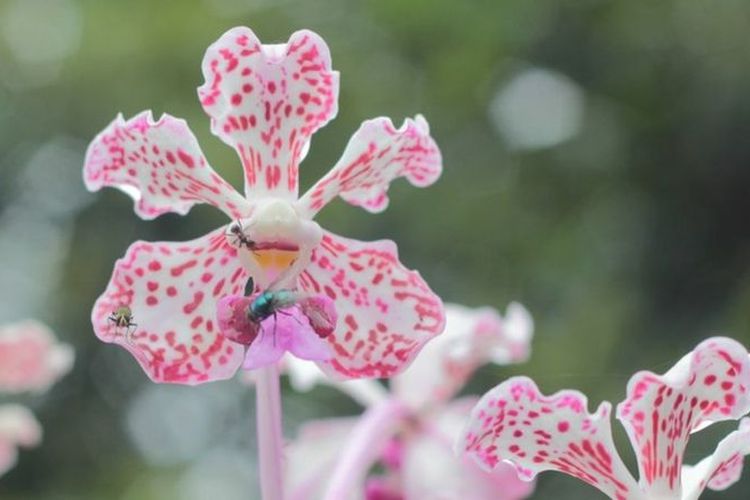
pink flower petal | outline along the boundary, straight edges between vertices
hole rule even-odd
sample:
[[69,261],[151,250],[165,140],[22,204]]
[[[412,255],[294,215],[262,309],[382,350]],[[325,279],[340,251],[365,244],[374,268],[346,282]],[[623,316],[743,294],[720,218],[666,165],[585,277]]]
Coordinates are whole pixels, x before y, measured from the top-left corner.
[[[448,303],[445,308],[446,314],[446,331],[427,344],[420,354],[404,372],[391,380],[393,390],[401,400],[417,410],[426,406],[448,400],[459,391],[478,368],[491,361],[496,360],[504,364],[524,359],[528,352],[533,327],[525,328],[522,335],[505,326],[513,326],[517,331],[518,320],[512,325],[499,315],[495,309],[487,307],[474,309]],[[511,317],[519,316],[518,308],[524,311],[530,322],[530,317],[521,304],[514,303],[508,309],[516,311]]]
[[184,215],[197,203],[209,203],[217,207],[234,219],[248,216],[250,210],[247,201],[240,195],[208,165],[194,136],[184,121],[165,114],[155,122],[150,111],[145,111],[126,122],[121,114],[93,140],[88,149],[84,165],[84,181],[89,191],[96,191],[106,186],[119,188],[135,200],[135,212],[144,219],[152,219],[166,212],[173,212]]
[[306,30],[295,32],[285,45],[263,45],[248,27],[235,27],[227,32],[207,50],[202,66],[205,83],[197,90],[202,104],[211,119],[213,133],[238,151],[245,171],[245,191],[248,198],[262,192],[291,200],[296,199],[298,186],[298,166],[311,135],[337,114],[338,73],[332,70],[329,50],[325,43],[317,34]]
[[441,154],[429,133],[429,127],[422,116],[418,116],[413,120],[407,119],[400,129],[396,129],[389,118],[378,118],[364,122],[350,140],[339,162],[301,198],[300,203],[311,217],[337,195],[341,196],[344,200],[371,212],[382,212],[388,205],[387,191],[392,180],[402,176],[418,187],[425,187],[435,182],[442,172]]
[[694,351],[686,356],[664,375],[659,375],[646,371],[640,372],[633,376],[628,383],[627,398],[618,405],[617,414],[627,432],[638,459],[641,487],[645,492],[658,496],[679,495],[683,456],[690,433],[714,421],[739,418],[750,410],[750,358],[744,347],[732,339],[717,337],[702,342]]
[[[300,428],[296,438],[285,447],[285,455],[287,460],[285,470],[285,483],[288,491],[287,500],[307,500],[313,498],[322,498],[327,484],[337,460],[358,420],[359,419],[346,417],[305,422]],[[352,492],[352,498],[361,498],[356,492]]]
[[72,367],[74,357],[73,350],[69,345],[57,342],[52,332],[45,326],[35,321],[26,321],[3,326],[0,330],[0,392],[13,393],[28,391],[45,391],[61,377],[67,373]]
[[0,405],[0,440],[8,441],[18,446],[27,447],[32,447],[36,446],[41,442],[42,434],[42,430],[40,424],[29,410],[21,405],[13,404]]
[[428,418],[424,419],[424,429],[408,438],[402,471],[404,498],[416,499],[518,500],[529,496],[534,491],[535,483],[519,479],[514,468],[510,465],[502,463],[491,472],[483,471],[473,460],[458,456],[453,451],[453,445],[460,434],[472,407],[476,402],[476,398],[464,398],[442,406]]
[[[364,495],[365,500],[404,500],[408,497],[404,496],[395,478],[386,476],[385,477],[377,476],[373,477],[369,477],[366,481]],[[429,498],[427,497],[413,497],[416,498]],[[438,497],[429,497],[433,499]]]
[[389,377],[404,369],[418,353],[424,344],[443,330],[445,318],[442,302],[430,289],[418,273],[407,269],[399,261],[395,244],[391,241],[361,242],[324,232],[323,240],[313,253],[312,262],[300,276],[299,283],[303,290],[316,295],[324,294],[333,300],[339,317],[336,331],[326,338],[334,348],[334,359],[319,366],[328,374],[346,378],[375,377]]
[[502,329],[499,338],[494,327],[494,322],[489,316],[485,323],[480,323],[479,327],[480,331],[485,331],[489,338],[495,339],[490,348],[490,359],[497,364],[521,363],[527,360],[530,354],[532,340],[534,329],[534,324],[532,316],[524,306],[517,302],[511,302],[508,306],[502,322]]
[[[286,349],[295,356],[300,359],[312,361],[325,361],[330,360],[333,356],[333,352],[329,343],[322,339],[312,327],[307,325],[303,327],[297,324],[293,325],[291,320],[286,320],[287,325],[292,328],[293,336],[289,335],[291,340]],[[301,320],[304,316],[301,312],[298,316]]]
[[298,358],[305,360],[318,361],[330,360],[332,356],[332,349],[326,341],[322,340],[310,325],[309,321],[296,305],[280,312],[274,317],[269,317],[261,323],[258,336],[248,349],[245,357],[244,368],[250,370],[260,368],[279,361],[285,352],[289,352]]
[[[226,295],[236,294],[243,290],[247,277],[237,258],[237,250],[227,243],[223,228],[188,242],[136,242],[131,245],[123,258],[116,262],[113,274],[105,292],[98,299],[92,312],[92,322],[97,336],[102,340],[119,344],[133,354],[151,379],[157,382],[192,384],[231,377],[240,365],[244,354],[242,348],[219,334],[215,317],[217,300]],[[133,328],[118,326],[108,318],[122,306],[131,308]]]
[[556,470],[576,477],[594,486],[613,499],[637,498],[638,488],[613,446],[609,416],[611,411],[610,403],[602,403],[594,414],[588,414],[586,397],[578,391],[561,391],[551,396],[544,396],[531,379],[524,377],[513,377],[485,394],[473,410],[459,443],[459,449],[476,460],[479,465],[491,471],[504,460],[514,465],[522,479],[530,480],[541,471]]
[[41,426],[31,412],[25,407],[14,404],[0,405],[0,476],[13,467],[17,460],[17,447],[34,447],[40,443],[42,436]]
[[715,452],[711,456],[707,457],[694,466],[683,466],[682,477],[683,500],[697,500],[707,485],[709,489],[720,491],[728,488],[740,479],[743,467],[744,457],[750,454],[750,418],[744,418],[740,423],[739,429],[726,436],[718,445]]
[[261,331],[257,337],[247,349],[243,366],[244,370],[254,370],[274,364],[278,362],[286,351],[286,346],[279,341],[279,333],[273,331],[272,322],[267,322],[261,327]]
[[0,477],[6,473],[16,465],[18,458],[18,454],[17,447],[12,443],[0,440]]

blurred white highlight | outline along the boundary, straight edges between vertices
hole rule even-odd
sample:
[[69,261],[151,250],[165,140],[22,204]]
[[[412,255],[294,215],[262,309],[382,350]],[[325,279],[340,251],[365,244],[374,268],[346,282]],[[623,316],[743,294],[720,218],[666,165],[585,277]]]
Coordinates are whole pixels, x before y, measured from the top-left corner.
[[552,147],[570,139],[578,133],[582,125],[584,109],[584,95],[580,87],[566,76],[548,69],[532,68],[519,73],[503,86],[499,90],[490,103],[489,112],[491,121],[496,129],[506,140],[510,148],[518,150],[534,150]]
[[14,56],[19,62],[32,64],[56,62],[68,56],[77,49],[80,41],[82,18],[77,4],[70,0],[12,0],[5,5],[0,16],[0,28],[3,38]]

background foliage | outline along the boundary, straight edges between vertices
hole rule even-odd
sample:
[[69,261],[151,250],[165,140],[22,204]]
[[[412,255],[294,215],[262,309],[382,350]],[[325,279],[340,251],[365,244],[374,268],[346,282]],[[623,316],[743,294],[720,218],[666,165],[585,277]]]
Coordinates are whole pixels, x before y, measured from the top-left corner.
[[[90,307],[107,282],[114,262],[134,239],[188,240],[226,222],[218,211],[200,206],[185,218],[168,215],[147,223],[133,215],[131,201],[119,192],[85,193],[80,171],[86,144],[121,110],[127,117],[148,108],[186,118],[215,169],[237,186],[242,182],[235,153],[213,137],[196,97],[202,54],[231,25],[249,25],[265,42],[283,42],[295,29],[312,28],[327,40],[342,81],[339,118],[316,135],[302,170],[303,190],[332,165],[361,121],[381,114],[400,119],[424,112],[443,152],[446,172],[435,187],[419,191],[399,182],[392,189],[390,210],[375,217],[339,202],[323,211],[321,224],[341,234],[362,239],[391,238],[398,242],[404,263],[419,270],[446,300],[478,306],[524,301],[538,322],[531,362],[517,367],[483,369],[467,389],[479,394],[513,373],[533,375],[546,393],[570,386],[587,392],[592,403],[622,400],[627,378],[638,369],[664,370],[708,334],[723,332],[750,345],[750,43],[747,36],[750,6],[745,0],[629,0],[321,1],[267,0],[0,0],[0,322],[40,316],[78,350],[76,370],[46,396],[28,399],[46,428],[43,447],[22,453],[19,466],[0,480],[0,497],[10,499],[228,499],[253,497],[256,486],[252,391],[236,382],[217,383],[195,389],[151,385],[128,353],[95,340],[89,320]],[[297,396],[287,389],[284,396],[287,436],[305,419],[358,412],[357,406],[327,388]],[[541,478],[535,498],[600,498],[597,492],[567,477],[553,474]],[[687,462],[698,461],[730,426],[722,426],[690,444]],[[747,476],[721,498],[746,498],[750,480]],[[615,425],[622,454],[634,464],[620,427]]]

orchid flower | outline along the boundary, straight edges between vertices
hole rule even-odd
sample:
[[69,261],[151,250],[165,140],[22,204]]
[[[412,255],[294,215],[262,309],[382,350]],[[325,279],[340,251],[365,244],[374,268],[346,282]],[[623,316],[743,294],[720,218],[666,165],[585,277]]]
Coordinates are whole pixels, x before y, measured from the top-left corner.
[[[492,308],[471,309],[455,305],[446,305],[446,331],[423,348],[417,359],[401,374],[391,379],[390,393],[374,381],[364,380],[337,382],[318,376],[318,380],[338,388],[369,406],[362,419],[342,418],[310,422],[302,427],[297,439],[288,448],[287,479],[291,500],[307,498],[384,500],[389,499],[519,499],[528,496],[534,485],[518,480],[510,467],[487,474],[469,460],[457,460],[453,452],[453,444],[476,398],[453,399],[476,369],[490,361],[500,365],[524,361],[528,356],[533,327],[530,315],[520,304],[512,303],[503,318]],[[287,359],[287,371],[308,387],[314,378],[307,367],[293,359]],[[372,465],[379,463],[384,471],[380,476],[366,476]]]
[[[389,377],[404,369],[427,341],[441,333],[444,325],[443,305],[417,272],[403,266],[392,241],[359,242],[323,230],[312,218],[335,196],[373,213],[386,209],[390,182],[402,176],[420,188],[436,182],[442,170],[440,153],[421,115],[397,129],[387,117],[365,121],[349,142],[340,160],[300,198],[298,194],[298,168],[308,149],[312,134],[337,115],[339,78],[324,40],[309,30],[294,32],[286,44],[263,45],[248,27],[232,28],[207,49],[202,66],[205,83],[197,89],[200,102],[211,120],[211,132],[236,150],[244,170],[245,196],[240,195],[210,167],[185,121],[164,114],[157,122],[148,111],[128,120],[119,115],[89,146],[84,165],[84,182],[91,192],[106,186],[117,187],[135,199],[135,213],[147,220],[168,212],[185,215],[195,203],[211,203],[229,217],[226,226],[186,243],[135,241],[117,263],[107,288],[94,305],[91,318],[98,338],[127,348],[153,381],[192,384],[232,377],[239,367],[259,368],[256,383],[261,480],[264,499],[282,499],[281,466],[281,409],[276,361],[284,351],[318,362],[326,373],[342,378]],[[292,300],[291,310],[270,318],[255,300],[269,293],[330,300],[333,308],[323,305],[311,312]],[[333,331],[322,337],[316,315],[322,315]],[[251,277],[255,289],[242,293]],[[241,321],[243,312],[253,321]]]
[[[371,212],[383,211],[388,203],[387,191],[391,181],[402,176],[418,187],[430,185],[441,175],[441,156],[421,115],[397,129],[387,117],[364,121],[331,171],[298,198],[298,166],[306,154],[312,134],[337,115],[339,73],[332,70],[328,46],[317,34],[306,30],[295,32],[284,45],[263,45],[248,27],[231,28],[208,49],[201,66],[206,82],[197,90],[201,104],[211,119],[211,132],[237,151],[244,171],[244,198],[210,167],[185,121],[166,115],[155,121],[148,110],[127,121],[120,115],[89,145],[84,166],[84,182],[91,192],[106,186],[119,188],[134,199],[136,215],[149,220],[169,211],[184,215],[196,203],[210,203],[227,214],[227,225],[189,242],[134,242],[116,265],[109,284],[92,309],[92,323],[99,339],[119,344],[131,352],[153,381],[192,384],[231,377],[244,361],[245,349],[224,337],[217,324],[217,302],[225,296],[240,296],[249,276],[261,291],[274,286],[331,298],[340,321],[335,331],[325,339],[331,349],[331,358],[319,364],[326,373],[345,378],[392,376],[409,364],[423,344],[443,330],[444,316],[441,302],[419,275],[399,262],[395,244],[390,241],[362,242],[344,238],[322,229],[312,218],[335,196]],[[123,305],[131,311],[133,328],[120,328],[109,317]],[[314,335],[304,328],[297,337]]]
[[[71,369],[73,362],[73,350],[69,345],[57,342],[51,331],[39,322],[29,320],[0,327],[0,394],[16,394],[24,392],[40,393],[45,391],[54,383]],[[27,448],[37,446],[41,440],[42,432],[40,424],[28,409],[18,404],[9,403],[0,405],[0,476],[16,464],[19,447]]]
[[33,392],[40,393],[45,391],[72,368],[74,356],[73,350],[69,345],[58,342],[51,331],[46,326],[36,321],[28,320],[22,322],[4,325],[0,330],[0,393],[12,394],[24,392]]
[[713,337],[700,344],[662,376],[644,370],[635,374],[627,385],[626,399],[617,406],[617,417],[624,426],[637,458],[640,479],[637,483],[614,448],[610,424],[611,403],[603,402],[593,414],[587,412],[587,398],[579,391],[564,390],[550,396],[543,395],[532,380],[525,377],[514,377],[502,383],[487,393],[474,408],[459,443],[460,450],[488,471],[506,462],[514,466],[522,479],[531,480],[541,471],[554,470],[579,478],[616,500],[697,499],[705,488],[723,490],[739,479],[744,455],[750,454],[750,418],[741,419],[738,430],[732,432],[721,441],[713,454],[691,467],[682,464],[690,434],[718,421],[740,418],[750,410],[750,358],[744,346],[729,338]]

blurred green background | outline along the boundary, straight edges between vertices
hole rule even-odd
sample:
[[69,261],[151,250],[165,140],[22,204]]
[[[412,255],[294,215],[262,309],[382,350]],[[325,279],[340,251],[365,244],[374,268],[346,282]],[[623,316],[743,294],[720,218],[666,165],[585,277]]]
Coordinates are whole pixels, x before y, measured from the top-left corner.
[[[628,377],[639,368],[664,371],[708,334],[724,333],[750,344],[750,40],[750,4],[745,0],[569,0],[493,0],[460,2],[443,0],[300,1],[286,0],[0,0],[0,323],[31,316],[47,321],[62,339],[76,345],[75,371],[44,396],[26,398],[45,427],[43,446],[21,453],[19,465],[0,480],[0,499],[233,499],[257,497],[252,391],[235,381],[190,388],[152,385],[127,352],[95,340],[89,321],[90,308],[109,278],[113,263],[134,239],[179,240],[194,238],[226,222],[219,210],[198,206],[185,218],[169,215],[145,223],[132,214],[132,201],[117,190],[86,194],[80,176],[85,145],[121,110],[127,117],[148,108],[187,119],[215,170],[239,187],[242,175],[234,152],[213,137],[196,97],[202,56],[207,46],[233,25],[249,25],[265,43],[282,42],[296,29],[312,28],[327,40],[341,81],[339,118],[317,134],[301,171],[303,191],[333,164],[361,120],[384,114],[397,120],[423,112],[444,155],[445,174],[435,186],[419,191],[400,181],[391,190],[391,208],[375,217],[338,201],[321,213],[320,224],[342,235],[364,239],[391,238],[398,242],[403,262],[421,272],[445,301],[503,307],[511,300],[522,300],[538,321],[531,362],[521,366],[484,368],[466,390],[480,394],[511,374],[530,374],[547,393],[566,387],[582,389],[593,403],[622,400]],[[284,399],[287,436],[305,419],[358,412],[358,407],[329,388],[298,396],[286,388]],[[603,498],[598,492],[564,475],[543,474],[534,499]],[[721,425],[692,441],[685,462],[695,463],[735,424]],[[750,474],[720,497],[746,500]],[[632,454],[617,423],[614,427],[622,455],[633,465]]]

